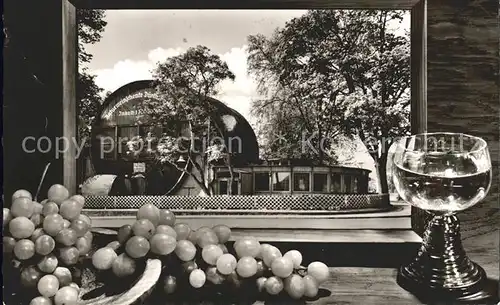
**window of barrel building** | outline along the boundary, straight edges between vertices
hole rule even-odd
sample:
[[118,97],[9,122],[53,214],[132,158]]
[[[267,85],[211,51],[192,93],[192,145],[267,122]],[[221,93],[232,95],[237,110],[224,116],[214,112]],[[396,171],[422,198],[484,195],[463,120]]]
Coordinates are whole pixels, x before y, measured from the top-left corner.
[[390,145],[396,138],[410,133],[410,11],[399,10],[97,10],[78,9],[79,58],[78,97],[79,138],[87,144],[87,149],[79,155],[78,180],[84,195],[102,194],[103,185],[109,186],[107,195],[140,195],[162,195],[216,196],[221,195],[283,195],[386,194],[395,193],[387,166]]

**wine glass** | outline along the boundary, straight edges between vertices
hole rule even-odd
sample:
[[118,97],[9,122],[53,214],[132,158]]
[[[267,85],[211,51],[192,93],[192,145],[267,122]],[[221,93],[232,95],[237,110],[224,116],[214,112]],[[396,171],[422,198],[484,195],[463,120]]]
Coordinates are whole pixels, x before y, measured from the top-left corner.
[[401,138],[395,142],[392,158],[392,178],[396,189],[402,199],[414,206],[424,210],[432,215],[424,233],[422,245],[416,257],[407,265],[400,268],[398,274],[398,283],[404,288],[415,294],[457,300],[474,300],[486,298],[490,295],[484,290],[486,278],[485,271],[467,257],[460,240],[459,223],[456,213],[469,208],[481,201],[489,191],[492,177],[490,157],[486,141],[478,137],[459,133],[424,133]]

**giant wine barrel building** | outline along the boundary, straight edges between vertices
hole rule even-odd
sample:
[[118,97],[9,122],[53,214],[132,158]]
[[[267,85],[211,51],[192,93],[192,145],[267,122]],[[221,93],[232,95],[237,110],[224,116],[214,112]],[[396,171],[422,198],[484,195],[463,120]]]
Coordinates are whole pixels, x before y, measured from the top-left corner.
[[[147,99],[160,99],[153,82],[149,80],[143,80],[126,84],[107,97],[102,106],[92,129],[92,138],[91,153],[93,165],[97,174],[108,174],[115,175],[120,179],[124,178],[132,187],[118,193],[124,195],[198,195],[200,190],[190,177],[173,166],[166,164],[160,164],[153,154],[145,148],[133,154],[127,146],[127,141],[137,136],[144,137],[151,136],[158,139],[168,130],[170,133],[174,129],[179,136],[189,136],[189,130],[183,122],[169,122],[160,126],[155,123],[147,108],[143,106]],[[218,117],[212,119],[221,120],[229,116],[234,125],[225,130],[224,140],[239,137],[241,145],[235,165],[257,163],[259,158],[257,140],[253,129],[243,116],[220,101],[210,97],[210,101],[215,108]],[[145,181],[138,184],[128,178],[139,177]]]

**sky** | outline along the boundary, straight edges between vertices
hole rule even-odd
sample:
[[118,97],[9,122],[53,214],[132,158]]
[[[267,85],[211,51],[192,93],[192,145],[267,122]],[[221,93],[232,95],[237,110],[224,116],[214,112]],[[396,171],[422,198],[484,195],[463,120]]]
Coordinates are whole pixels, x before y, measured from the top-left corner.
[[[214,53],[219,55],[227,64],[236,77],[234,82],[226,81],[221,84],[221,93],[217,98],[239,112],[251,122],[255,123],[250,114],[251,101],[258,96],[255,82],[247,73],[247,61],[246,50],[247,36],[259,33],[269,35],[278,27],[283,27],[287,21],[304,14],[306,10],[107,10],[105,19],[108,22],[100,42],[86,46],[88,52],[93,54],[93,59],[87,66],[91,72],[97,76],[96,83],[106,91],[113,91],[130,82],[151,78],[151,71],[157,62],[180,54],[189,48],[199,45],[207,46]],[[402,28],[409,28],[409,17],[403,23]]]

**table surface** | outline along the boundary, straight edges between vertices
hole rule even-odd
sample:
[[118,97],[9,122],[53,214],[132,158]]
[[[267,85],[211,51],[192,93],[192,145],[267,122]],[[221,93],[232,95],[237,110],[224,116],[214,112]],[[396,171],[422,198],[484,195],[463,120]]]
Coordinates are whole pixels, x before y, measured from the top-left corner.
[[[331,292],[331,296],[325,296],[312,303],[317,304],[379,304],[383,305],[396,304],[424,304],[411,294],[400,287],[396,282],[397,269],[391,268],[377,268],[340,267],[331,269],[333,277],[322,286]],[[461,223],[461,232],[463,245],[470,259],[474,261],[484,268],[497,290],[499,286],[499,246],[500,236],[498,228],[500,221],[500,215],[497,203],[490,203],[486,205],[477,207],[460,215]],[[485,304],[492,304],[491,301]]]

